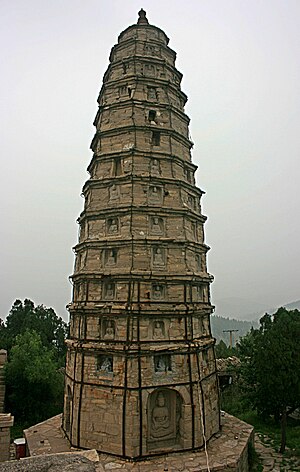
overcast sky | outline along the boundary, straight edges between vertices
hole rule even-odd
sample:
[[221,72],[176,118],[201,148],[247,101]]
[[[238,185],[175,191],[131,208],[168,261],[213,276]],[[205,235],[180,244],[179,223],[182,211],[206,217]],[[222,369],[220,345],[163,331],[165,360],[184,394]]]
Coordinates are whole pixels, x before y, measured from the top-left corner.
[[186,110],[191,119],[191,133],[194,143],[193,160],[199,167],[197,174],[198,185],[207,192],[202,201],[204,213],[209,217],[206,226],[206,242],[211,248],[208,257],[209,271],[216,277],[211,291],[213,302],[235,296],[271,307],[300,299],[300,247],[299,228],[300,224],[299,171],[300,130],[299,126],[300,82],[300,0],[194,0],[185,3],[181,0],[106,1],[100,0],[0,0],[1,80],[1,231],[1,281],[0,316],[5,318],[15,298],[27,298],[54,308],[61,317],[68,318],[65,306],[71,299],[71,286],[67,278],[73,271],[74,256],[71,249],[77,241],[77,219],[83,207],[81,189],[87,177],[86,168],[92,156],[89,146],[94,133],[92,123],[97,110],[96,100],[108,62],[109,53],[120,32],[137,21],[137,12],[141,7],[145,8],[150,23],[163,29],[170,38],[169,46],[177,52],[177,67],[183,74],[182,88],[189,98]]

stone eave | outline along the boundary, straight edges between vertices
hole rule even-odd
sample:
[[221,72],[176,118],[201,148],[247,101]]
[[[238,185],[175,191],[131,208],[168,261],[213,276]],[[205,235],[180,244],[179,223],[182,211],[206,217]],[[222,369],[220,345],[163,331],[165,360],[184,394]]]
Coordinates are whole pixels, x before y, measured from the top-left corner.
[[[173,105],[169,103],[168,104],[164,104],[160,102],[146,102],[143,100],[128,97],[127,99],[118,100],[113,103],[99,106],[99,114],[97,113],[94,123],[93,122],[94,126],[98,126],[95,123],[96,119],[101,116],[102,111],[118,109],[127,108],[130,106],[131,109],[133,105],[138,106],[144,109],[151,108],[173,111],[177,115],[184,121],[189,125],[190,119],[188,115],[183,111]],[[145,126],[149,126],[152,129],[159,128],[159,125],[151,125],[150,123]],[[100,123],[100,129],[101,127],[101,121]],[[101,132],[101,130],[96,130]]]
[[127,32],[131,30],[150,29],[154,29],[158,31],[164,36],[166,43],[167,46],[169,42],[169,39],[165,32],[160,28],[153,25],[147,24],[138,25],[140,24],[134,24],[128,27],[119,34],[118,38],[118,42],[121,43],[123,37]]
[[[137,148],[128,150],[124,150],[117,152],[106,153],[101,154],[101,152],[97,154],[94,152],[91,162],[87,168],[87,172],[91,174],[93,167],[98,161],[105,160],[112,160],[117,157],[126,157],[134,155],[138,155],[140,153],[144,157],[162,159],[168,159],[175,162],[183,167],[187,167],[195,172],[198,168],[198,166],[190,161],[186,161],[176,155],[171,155],[165,152],[160,152],[150,151],[149,156],[145,156],[145,152]],[[201,192],[205,193],[204,191]]]
[[[111,49],[109,57],[109,61],[111,62],[115,62],[114,56],[115,56],[116,51],[120,50],[124,50],[129,47],[127,46],[134,45],[138,43],[144,44],[149,42],[144,39],[143,39],[135,37],[130,37],[114,45]],[[168,46],[168,44],[164,44],[160,41],[157,39],[153,38],[152,40],[151,38],[151,45],[155,45],[169,52],[172,57],[175,64],[177,54],[173,49]],[[149,54],[147,57],[154,58],[158,57],[159,56]]]
[[[114,183],[146,183],[156,185],[158,187],[165,185],[169,188],[173,187],[177,188],[178,187],[183,188],[188,191],[194,196],[200,198],[205,192],[191,183],[184,180],[177,179],[158,176],[144,175],[135,175],[132,173],[127,173],[129,174],[119,176],[109,177],[101,179],[88,179],[85,183],[82,189],[83,194],[92,188],[100,188],[98,189],[106,188],[111,184],[112,179]],[[138,205],[141,206],[152,206],[145,203],[145,205]]]
[[[99,217],[99,216],[108,217],[113,214],[117,214],[119,215],[129,213],[133,211],[139,212],[141,210],[141,206],[135,205],[137,206],[131,205],[125,207],[111,208],[104,208],[100,210],[94,211],[94,212],[86,209],[82,211],[77,221],[80,225],[85,219],[91,219]],[[181,207],[177,209],[171,208],[164,208],[152,206],[142,207],[143,208],[148,208],[149,212],[148,211],[149,215],[153,214],[161,216],[167,215],[171,213],[175,215],[180,215],[182,216],[187,215],[191,216],[195,219],[200,221],[204,224],[207,219],[206,216],[198,213],[187,208],[183,208]]]

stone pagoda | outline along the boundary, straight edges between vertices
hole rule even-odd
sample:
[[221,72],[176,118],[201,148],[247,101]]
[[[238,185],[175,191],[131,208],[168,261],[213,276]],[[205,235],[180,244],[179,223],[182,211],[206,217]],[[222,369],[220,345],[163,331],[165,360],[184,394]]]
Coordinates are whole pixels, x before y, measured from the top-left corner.
[[74,288],[72,302],[69,306],[70,320],[66,371],[63,428],[72,446],[82,448],[94,448],[98,451],[126,458],[137,459],[170,452],[195,450],[202,447],[220,428],[217,376],[210,317],[213,308],[210,302],[210,284],[213,277],[207,273],[206,254],[209,248],[205,243],[203,226],[206,220],[201,211],[200,201],[203,193],[195,184],[194,174],[197,167],[191,161],[192,142],[189,137],[189,119],[183,110],[187,99],[180,87],[182,75],[175,67],[176,53],[168,47],[168,38],[162,30],[148,23],[145,12],[141,9],[137,24],[129,27],[119,35],[118,42],[111,50],[110,59],[98,100],[99,109],[94,122],[96,132],[91,145],[93,156],[88,168],[90,176],[83,188],[84,209],[78,220],[80,227],[79,243],[75,246],[76,260],[72,279]]

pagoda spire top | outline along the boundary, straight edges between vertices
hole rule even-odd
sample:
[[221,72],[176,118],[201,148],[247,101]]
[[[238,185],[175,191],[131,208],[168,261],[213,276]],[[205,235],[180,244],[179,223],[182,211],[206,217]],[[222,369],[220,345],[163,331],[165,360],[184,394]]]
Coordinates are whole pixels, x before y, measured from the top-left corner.
[[137,24],[142,25],[142,24],[144,25],[149,24],[148,19],[146,17],[146,11],[142,8],[138,13],[139,17],[137,23]]

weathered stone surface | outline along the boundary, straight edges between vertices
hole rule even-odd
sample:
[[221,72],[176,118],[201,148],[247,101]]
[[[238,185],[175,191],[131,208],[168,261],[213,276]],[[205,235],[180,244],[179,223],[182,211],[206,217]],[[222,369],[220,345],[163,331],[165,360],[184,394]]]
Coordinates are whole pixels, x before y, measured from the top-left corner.
[[204,242],[204,225],[206,218],[202,213],[200,201],[203,192],[196,187],[194,175],[196,168],[191,159],[192,143],[189,138],[189,119],[183,110],[187,99],[180,86],[182,76],[175,66],[176,54],[168,46],[168,39],[163,31],[143,20],[123,31],[111,52],[109,64],[98,99],[99,109],[94,122],[96,133],[92,142],[93,157],[88,168],[90,177],[83,187],[84,208],[78,220],[80,227],[79,241],[75,248],[76,256],[73,278],[74,289],[70,312],[70,337],[67,343],[68,348],[63,428],[72,445],[136,459],[154,454],[194,449],[203,445],[204,435],[208,439],[220,429],[216,366],[210,324],[211,305],[209,288],[212,278],[207,271],[206,258],[208,248]]
[[22,459],[18,461],[14,461],[6,462],[0,465],[0,472],[63,472],[61,471],[70,472],[97,472],[96,464],[80,454],[73,453],[71,454],[62,454],[44,455]]
[[9,413],[0,413],[0,462],[9,460],[10,454],[10,429],[13,425],[14,421],[14,417]]
[[[223,471],[230,472],[248,472],[248,444],[253,441],[253,428],[245,423],[225,413],[222,417],[222,427],[220,431],[211,438],[207,445],[207,450],[202,449],[198,451],[179,452],[162,456],[151,457],[146,460],[135,462],[105,454],[99,454],[99,456],[93,451],[87,451],[80,453],[94,462],[96,472],[101,472],[113,470],[121,470],[125,472],[137,471],[142,472],[151,472],[155,471],[160,472],[166,471],[173,472],[194,472],[207,471],[208,464],[211,472]],[[43,437],[46,430],[48,431],[48,438],[51,445],[51,452],[54,453],[66,446],[57,416],[36,426],[36,438]],[[30,450],[31,453],[40,454],[39,443],[37,443],[37,448]],[[51,439],[60,437],[61,445]],[[2,469],[11,472],[20,470],[13,468],[7,469]],[[12,464],[18,466],[19,462],[14,461]],[[43,465],[42,456],[40,456],[41,460],[39,463]],[[266,460],[270,456],[266,453]],[[78,451],[74,451],[76,455]],[[44,456],[48,460],[48,456]]]
[[1,348],[0,353],[0,413],[3,413],[4,411],[5,388],[5,379],[4,366],[6,362],[7,358],[7,351]]

